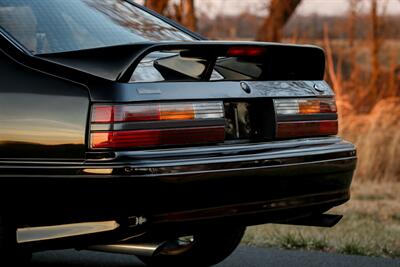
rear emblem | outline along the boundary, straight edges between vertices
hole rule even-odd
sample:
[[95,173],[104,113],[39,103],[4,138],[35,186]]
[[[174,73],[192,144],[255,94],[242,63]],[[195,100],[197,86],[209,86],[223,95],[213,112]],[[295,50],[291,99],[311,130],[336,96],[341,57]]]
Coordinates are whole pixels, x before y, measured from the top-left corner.
[[241,82],[240,85],[243,91],[244,91],[249,94],[251,91],[250,87],[247,83],[243,82]]
[[319,93],[322,94],[324,93],[324,89],[321,88],[318,84],[314,84],[313,88]]

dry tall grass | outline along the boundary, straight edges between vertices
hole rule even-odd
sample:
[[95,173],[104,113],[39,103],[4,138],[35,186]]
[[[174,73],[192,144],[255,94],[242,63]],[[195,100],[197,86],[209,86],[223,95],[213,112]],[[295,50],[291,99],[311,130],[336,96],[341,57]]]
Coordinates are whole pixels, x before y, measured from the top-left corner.
[[357,145],[359,161],[357,171],[355,176],[357,180],[382,181],[400,181],[400,98],[396,97],[381,100],[375,106],[369,114],[357,114],[352,112],[353,109],[351,103],[344,101],[338,103],[340,112],[341,122],[341,136]]
[[326,228],[302,226],[278,225],[271,224],[249,227],[243,242],[250,245],[265,247],[278,247],[286,249],[295,249],[318,250],[348,254],[353,254],[373,256],[393,257],[397,258],[400,257],[400,197],[398,193],[400,189],[400,182],[374,182],[364,181],[361,183],[357,183],[352,186],[352,199],[344,205],[335,208],[328,213],[335,214],[343,214],[344,218],[338,225],[332,228]]

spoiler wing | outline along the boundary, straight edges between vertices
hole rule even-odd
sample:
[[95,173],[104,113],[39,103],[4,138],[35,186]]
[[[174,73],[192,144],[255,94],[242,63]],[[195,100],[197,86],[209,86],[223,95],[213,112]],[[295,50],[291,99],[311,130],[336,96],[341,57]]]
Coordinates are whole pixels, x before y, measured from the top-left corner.
[[218,59],[222,58],[233,57],[240,61],[252,62],[261,68],[262,72],[257,80],[323,80],[325,69],[325,54],[323,50],[317,46],[305,45],[296,45],[273,43],[249,42],[196,41],[180,43],[174,42],[150,43],[142,43],[67,52],[35,55],[42,59],[78,70],[110,80],[122,83],[128,83],[130,80],[135,70],[143,59],[150,54],[157,51],[166,52],[175,52],[179,53],[181,57],[191,57],[204,59],[208,65],[205,69],[208,71],[212,70]]

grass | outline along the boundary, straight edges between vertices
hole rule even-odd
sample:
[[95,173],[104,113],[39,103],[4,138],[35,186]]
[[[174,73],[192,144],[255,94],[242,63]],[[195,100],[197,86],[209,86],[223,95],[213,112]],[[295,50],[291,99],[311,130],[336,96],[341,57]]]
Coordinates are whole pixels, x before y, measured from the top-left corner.
[[[366,114],[360,114],[354,113],[354,108],[348,100],[339,101],[340,127],[340,135],[353,143],[357,146],[358,164],[356,172],[356,180],[381,182],[400,181],[400,164],[398,164],[398,159],[400,155],[400,97],[394,97],[379,101],[370,113]],[[387,197],[383,195],[378,196],[372,192],[355,197],[367,198],[370,197]]]
[[290,233],[290,232],[286,234],[277,234],[276,237],[282,248],[289,249],[296,249],[317,250],[326,250],[328,247],[328,242],[324,239],[309,238],[305,237],[300,233]]
[[358,255],[369,256],[368,250],[358,244],[358,242],[354,241],[352,242],[346,243],[344,246],[339,249],[339,252],[345,254],[354,255]]
[[345,216],[338,225],[332,228],[306,227],[300,226],[278,225],[272,224],[249,227],[243,242],[248,245],[263,247],[274,247],[286,249],[296,249],[326,251],[346,254],[387,257],[395,258],[400,256],[400,182],[384,182],[380,183],[366,182],[354,184],[352,191],[352,200],[344,205],[334,208],[330,213],[342,214]]

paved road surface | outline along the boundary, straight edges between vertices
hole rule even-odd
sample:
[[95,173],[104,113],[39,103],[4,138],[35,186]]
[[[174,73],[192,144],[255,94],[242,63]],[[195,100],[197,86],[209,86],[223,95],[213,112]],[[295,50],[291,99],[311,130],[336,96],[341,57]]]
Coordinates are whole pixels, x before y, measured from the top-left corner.
[[[329,253],[296,251],[289,251],[274,249],[263,249],[241,246],[234,254],[225,261],[215,267],[263,267],[267,266],[282,267],[302,266],[311,267],[391,267],[400,267],[400,259],[388,259],[341,255]],[[34,255],[31,266],[34,267],[126,267],[140,267],[145,266],[133,256],[120,255],[85,251],[78,252],[73,250],[65,250],[63,251],[38,253]]]

